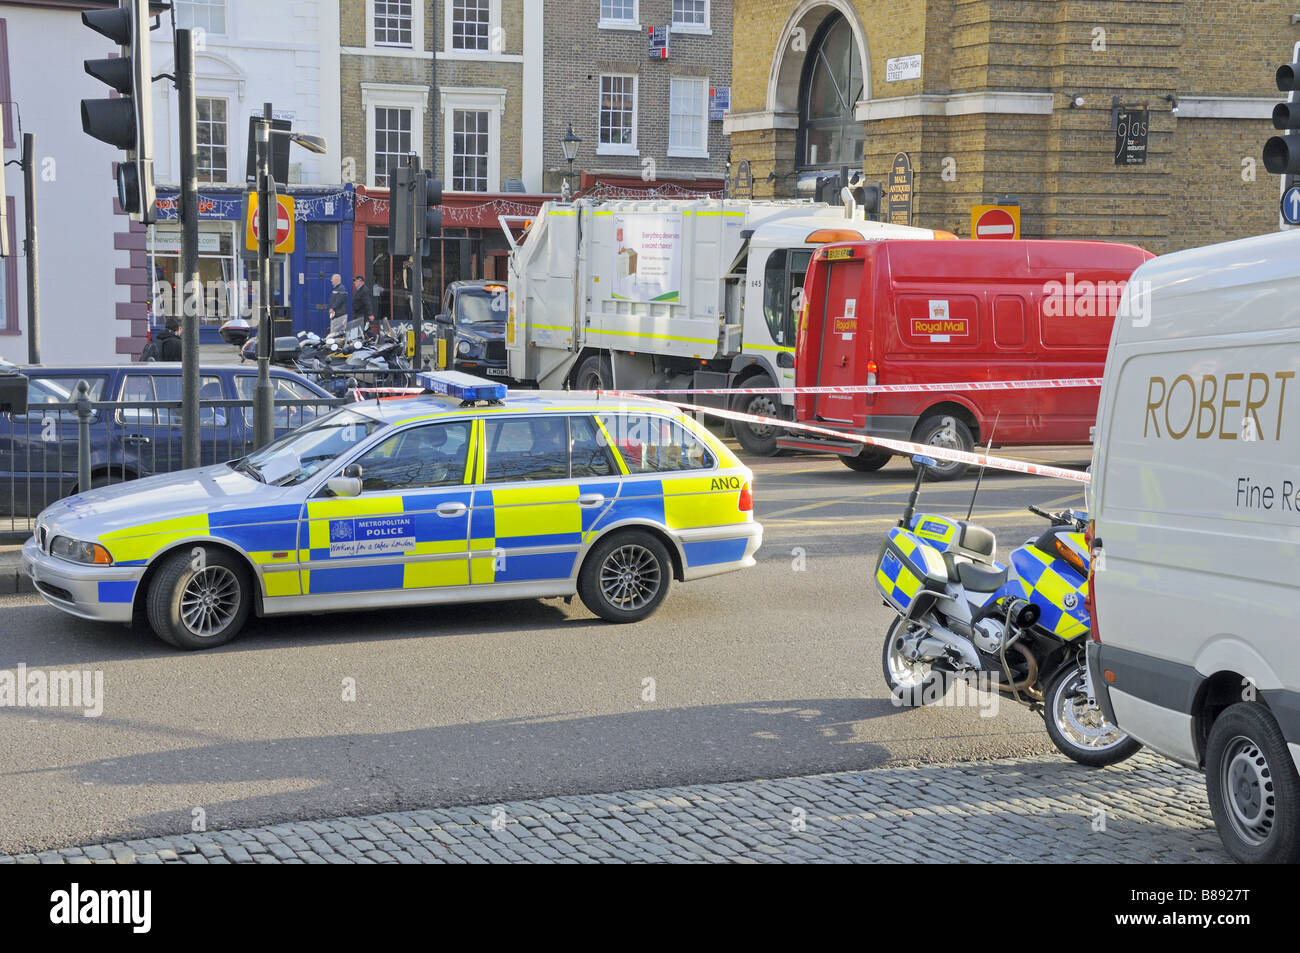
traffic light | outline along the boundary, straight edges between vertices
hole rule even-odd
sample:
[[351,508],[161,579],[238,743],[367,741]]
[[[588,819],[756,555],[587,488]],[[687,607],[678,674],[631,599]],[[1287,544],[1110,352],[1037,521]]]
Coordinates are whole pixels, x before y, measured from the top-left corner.
[[118,9],[88,10],[82,13],[83,23],[119,45],[121,56],[84,61],[85,71],[118,92],[121,97],[81,100],[82,129],[92,137],[123,150],[127,155],[119,161],[117,175],[119,204],[136,220],[147,224],[155,221],[155,195],[153,173],[152,81],[149,42],[149,0],[119,0]]
[[1300,133],[1295,132],[1300,128],[1300,102],[1296,101],[1295,92],[1300,89],[1300,61],[1280,66],[1276,72],[1276,85],[1279,90],[1289,93],[1287,101],[1277,104],[1273,111],[1273,124],[1275,129],[1281,130],[1282,134],[1271,137],[1264,146],[1263,155],[1265,167],[1269,173],[1287,175],[1300,173]]
[[404,257],[414,254],[413,242],[414,236],[415,170],[404,164],[390,171],[389,180],[390,192],[389,247],[390,255]]
[[440,236],[442,227],[442,213],[441,209],[443,184],[442,180],[434,177],[431,171],[425,170],[417,181],[415,209],[417,217],[416,223],[417,233],[417,240],[427,241]]

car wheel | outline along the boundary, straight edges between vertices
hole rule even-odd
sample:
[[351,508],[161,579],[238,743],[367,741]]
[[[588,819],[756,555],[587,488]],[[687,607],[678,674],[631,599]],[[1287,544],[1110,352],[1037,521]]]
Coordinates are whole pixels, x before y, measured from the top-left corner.
[[578,591],[583,604],[592,612],[606,621],[624,623],[643,620],[654,612],[667,594],[671,579],[672,565],[667,549],[658,538],[646,531],[629,530],[616,533],[597,542],[586,558],[578,578]]
[[[778,452],[777,441],[785,433],[784,429],[766,425],[733,420],[732,425],[735,437],[745,451],[756,456],[773,456]],[[778,395],[768,394],[739,394],[733,400],[731,409],[736,412],[765,417],[788,418],[788,413],[781,403]],[[768,374],[760,374],[746,380],[741,386],[752,388],[772,388],[776,386]]]
[[222,550],[197,546],[171,554],[160,567],[151,582],[147,596],[147,613],[150,624],[156,634],[171,645],[188,650],[211,648],[228,642],[238,634],[247,619],[252,602],[250,577],[246,568],[237,558]]
[[1275,719],[1262,704],[1254,702],[1239,702],[1224,710],[1214,722],[1206,745],[1206,781],[1208,800],[1223,846],[1237,861],[1245,863],[1294,863],[1300,860],[1300,780],[1285,739]]
[[574,378],[574,389],[582,391],[607,390],[613,386],[612,372],[609,361],[604,357],[597,355],[593,355],[586,358],[579,366]]
[[[936,414],[922,420],[915,431],[914,442],[966,452],[973,451],[974,440],[970,430],[962,420],[950,414]],[[946,481],[958,479],[965,474],[968,468],[967,464],[940,460],[936,466],[929,467],[927,477],[933,481]]]
[[888,451],[866,448],[858,456],[849,456],[845,455],[840,457],[841,462],[850,469],[859,472],[874,472],[884,467],[892,458],[893,454]]

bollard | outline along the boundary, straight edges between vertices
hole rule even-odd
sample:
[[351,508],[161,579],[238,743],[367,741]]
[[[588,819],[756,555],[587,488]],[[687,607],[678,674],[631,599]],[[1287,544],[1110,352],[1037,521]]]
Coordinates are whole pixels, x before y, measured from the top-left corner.
[[92,410],[89,398],[89,383],[83,379],[76,384],[76,412],[78,420],[78,490],[83,493],[91,487],[90,423],[92,415]]

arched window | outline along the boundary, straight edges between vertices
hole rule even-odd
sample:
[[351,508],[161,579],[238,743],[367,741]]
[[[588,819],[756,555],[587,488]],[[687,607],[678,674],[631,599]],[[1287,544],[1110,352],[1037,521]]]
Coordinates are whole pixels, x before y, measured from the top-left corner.
[[843,16],[837,13],[827,19],[816,33],[805,63],[800,93],[798,154],[798,167],[803,168],[828,168],[842,165],[857,166],[861,163],[864,140],[863,125],[854,118],[854,108],[863,91],[863,66],[852,29]]

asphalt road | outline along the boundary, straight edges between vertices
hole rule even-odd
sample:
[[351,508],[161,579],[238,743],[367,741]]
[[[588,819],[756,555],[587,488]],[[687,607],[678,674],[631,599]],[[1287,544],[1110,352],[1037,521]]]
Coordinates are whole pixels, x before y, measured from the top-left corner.
[[[658,614],[640,625],[620,627],[597,622],[577,601],[552,600],[251,621],[243,636],[228,646],[202,653],[177,653],[143,629],[80,622],[29,596],[0,597],[0,670],[18,666],[102,670],[105,702],[100,718],[69,709],[0,708],[0,854],[190,830],[197,808],[210,829],[328,816],[633,788],[775,777],[882,765],[1052,753],[1039,717],[1004,701],[995,713],[972,706],[903,710],[892,705],[880,672],[881,638],[891,619],[869,580],[882,535],[897,518],[912,484],[912,469],[898,460],[876,474],[856,474],[829,457],[791,456],[756,461],[755,509],[766,530],[756,569],[675,587]],[[1042,526],[1023,506],[1081,506],[1078,484],[996,473],[986,476],[974,515],[997,532],[1002,556]],[[973,480],[925,487],[922,509],[964,517]],[[1082,467],[1087,450],[1019,454]],[[355,700],[343,700],[347,679],[355,680]]]

